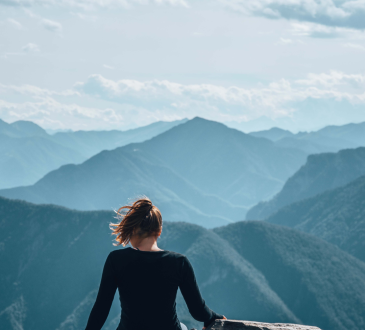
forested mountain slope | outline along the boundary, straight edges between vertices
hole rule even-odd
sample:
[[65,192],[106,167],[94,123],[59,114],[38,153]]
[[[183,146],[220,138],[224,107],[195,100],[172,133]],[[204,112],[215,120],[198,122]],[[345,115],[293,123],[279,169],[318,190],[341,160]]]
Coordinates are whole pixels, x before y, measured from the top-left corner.
[[[365,264],[350,256],[334,246],[312,236],[303,234],[297,231],[259,221],[244,221],[217,228],[213,231],[229,242],[234,249],[264,275],[269,285],[300,320],[304,324],[317,326],[323,329],[348,329],[361,328],[365,326],[364,294],[357,294],[356,289],[358,281],[361,277]],[[360,286],[365,283],[365,278],[362,278]]]
[[[185,254],[192,262],[203,297],[211,308],[233,319],[246,319],[273,322],[297,322],[318,325],[324,330],[362,330],[365,325],[365,264],[330,244],[304,233],[262,222],[242,222],[215,229],[211,231],[193,224],[164,222],[163,231],[159,244],[161,248]],[[25,330],[79,329],[84,327],[95,299],[103,264],[109,252],[113,249],[108,223],[113,220],[113,213],[103,211],[81,212],[50,205],[36,205],[20,201],[0,198],[0,261],[3,266],[0,279],[0,291],[3,297],[0,301],[0,329],[16,330],[21,327]],[[179,319],[191,327],[202,326],[193,321],[179,294],[177,307]],[[117,296],[104,330],[114,330],[119,320]]]
[[292,227],[310,233],[336,245],[356,257],[365,262],[365,175],[346,185],[289,205],[281,209],[266,219],[269,222]]
[[280,192],[269,201],[260,203],[248,211],[246,219],[264,219],[283,207],[297,201],[314,196],[325,191],[344,185],[365,174],[365,147],[361,147],[356,149],[348,149],[342,150],[336,153],[327,153],[308,156],[306,164],[299,169],[293,176],[289,178]]

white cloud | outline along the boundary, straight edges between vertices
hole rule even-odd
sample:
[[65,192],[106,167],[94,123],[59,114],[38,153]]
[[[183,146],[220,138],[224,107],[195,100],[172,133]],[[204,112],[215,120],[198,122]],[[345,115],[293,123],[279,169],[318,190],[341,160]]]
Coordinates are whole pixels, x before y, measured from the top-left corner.
[[[227,87],[209,84],[182,84],[164,80],[141,81],[124,79],[116,81],[107,79],[100,75],[92,75],[85,82],[77,83],[74,90],[58,92],[28,85],[20,86],[0,85],[0,95],[3,100],[0,104],[0,118],[10,121],[22,118],[34,121],[48,128],[97,129],[124,129],[147,124],[159,120],[171,120],[199,116],[223,122],[252,120],[264,116],[271,118],[294,118],[298,112],[315,111],[316,105],[323,118],[331,116],[330,111],[346,114],[346,119],[350,118],[349,113],[356,110],[356,119],[362,116],[365,121],[365,74],[348,74],[336,71],[332,71],[328,73],[310,74],[304,79],[293,81],[282,79],[258,88],[244,88],[236,86]],[[30,98],[23,102],[17,103],[6,101],[7,95],[13,95],[8,99],[13,101],[16,94],[23,95],[19,99]]]
[[59,33],[62,31],[62,25],[58,22],[53,21],[48,19],[42,19],[41,22],[42,26],[49,31]]
[[292,44],[293,42],[294,41],[290,39],[280,38],[280,43],[283,44]]
[[349,43],[345,43],[343,46],[347,48],[350,48],[362,51],[365,51],[365,46],[358,44]]
[[23,29],[22,28],[22,24],[14,19],[12,18],[8,18],[7,21],[14,27],[19,30]]
[[354,1],[348,1],[343,4],[343,7],[347,9],[354,10],[352,11],[359,10],[365,10],[365,1],[363,0],[356,0]]
[[39,98],[58,95],[59,96],[75,96],[75,95],[79,96],[81,94],[80,93],[74,90],[66,90],[59,92],[46,89],[31,85],[20,85],[22,86],[8,85],[0,84],[0,94],[14,93],[23,95],[27,95],[32,97],[35,98]]
[[151,111],[158,110],[170,111],[175,108],[182,112],[187,116],[197,111],[209,115],[217,116],[222,120],[234,120],[241,116],[253,118],[259,115],[266,115],[271,117],[289,115],[294,111],[292,105],[297,102],[302,102],[307,99],[323,99],[344,100],[355,103],[363,103],[365,99],[365,94],[343,92],[331,87],[346,83],[356,88],[365,81],[363,75],[351,75],[335,72],[329,74],[315,75],[309,75],[307,79],[297,81],[293,83],[284,79],[271,83],[267,87],[247,89],[234,86],[228,87],[207,84],[193,85],[184,85],[164,80],[160,81],[156,80],[143,82],[134,80],[123,80],[115,81],[107,79],[99,75],[91,75],[85,83],[77,83],[76,89],[88,95],[121,104],[131,104],[151,109]]
[[103,67],[107,69],[114,70],[114,67],[111,66],[106,64],[103,64]]
[[220,0],[221,3],[234,10],[239,11],[247,15],[263,16],[276,19],[278,18],[293,19],[300,21],[311,22],[323,25],[331,26],[346,27],[361,29],[365,29],[365,4],[364,0],[359,0],[355,1],[349,0],[256,0],[252,1],[244,0]]
[[16,103],[0,100],[0,114],[1,118],[7,121],[12,121],[21,119],[26,120],[30,120],[48,128],[58,128],[87,129],[108,128],[113,125],[122,123],[124,119],[123,115],[117,113],[114,109],[108,108],[102,109],[87,107],[83,107],[73,103],[69,104],[64,104],[57,101],[52,98],[48,97],[36,102],[32,102]]
[[338,29],[331,27],[316,24],[296,23],[292,23],[292,27],[291,31],[293,35],[300,36],[305,36],[321,38],[329,38],[338,37],[340,36],[342,31],[338,31]]
[[349,85],[356,88],[365,87],[365,74],[346,74],[342,72],[334,71],[329,72],[331,73],[312,74],[314,73],[308,74],[307,79],[299,80],[296,81],[297,84],[311,86],[323,86],[329,88],[336,86],[343,85]]
[[22,50],[27,53],[35,53],[40,51],[39,47],[36,44],[32,43],[28,43],[28,44],[22,47]]
[[364,32],[354,29],[338,27],[334,27],[328,26],[312,23],[292,23],[290,32],[296,36],[303,36],[315,38],[360,38],[365,36]]

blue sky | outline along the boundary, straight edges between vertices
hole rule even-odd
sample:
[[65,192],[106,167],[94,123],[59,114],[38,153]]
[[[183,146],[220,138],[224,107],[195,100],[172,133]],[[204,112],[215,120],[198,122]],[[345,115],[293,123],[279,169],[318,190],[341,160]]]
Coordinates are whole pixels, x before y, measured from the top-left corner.
[[314,130],[326,125],[365,121],[365,0],[213,0],[207,1],[167,0],[0,0],[0,118],[9,122],[21,119],[31,120],[49,129],[127,129],[161,120],[173,120],[198,116],[227,123],[248,131],[277,126],[293,130]]

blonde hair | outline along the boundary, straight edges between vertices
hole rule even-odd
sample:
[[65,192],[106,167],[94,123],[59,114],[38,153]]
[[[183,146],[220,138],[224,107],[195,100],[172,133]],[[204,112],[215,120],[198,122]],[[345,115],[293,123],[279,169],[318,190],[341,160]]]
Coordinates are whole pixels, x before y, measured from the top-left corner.
[[115,239],[117,243],[112,244],[116,246],[121,245],[125,246],[130,242],[130,238],[134,235],[144,236],[145,237],[153,235],[158,235],[162,228],[162,216],[160,211],[157,207],[153,205],[151,201],[148,197],[145,196],[135,201],[132,205],[126,205],[115,211],[117,215],[116,218],[121,221],[115,224],[111,222],[110,226],[113,235],[117,235]]

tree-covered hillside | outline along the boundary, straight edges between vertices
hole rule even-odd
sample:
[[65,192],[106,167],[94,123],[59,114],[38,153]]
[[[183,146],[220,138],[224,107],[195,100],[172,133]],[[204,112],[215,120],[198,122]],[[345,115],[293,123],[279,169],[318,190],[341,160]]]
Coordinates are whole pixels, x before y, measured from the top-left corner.
[[258,220],[264,219],[283,207],[297,201],[314,196],[325,191],[344,185],[365,174],[365,147],[361,147],[356,149],[348,149],[342,150],[336,153],[327,153],[308,156],[306,164],[299,169],[293,176],[288,179],[281,191],[270,200],[265,202],[261,202],[248,211],[246,218]]
[[[350,256],[334,246],[314,237],[284,227],[271,225],[260,221],[244,221],[218,228],[214,230],[218,235],[227,240],[234,249],[264,275],[270,286],[303,324],[315,325],[323,329],[349,329],[365,327],[364,319],[365,315],[364,294],[357,291],[365,283],[365,279],[362,274],[365,264]],[[357,282],[362,277],[361,284]]]
[[271,216],[265,220],[269,222],[291,227],[310,233],[336,245],[356,257],[365,262],[365,175],[346,185],[323,193],[311,198],[305,199],[282,208]]
[[[211,308],[231,318],[273,322],[295,322],[319,325],[324,330],[361,330],[365,325],[365,264],[334,246],[310,235],[263,222],[241,222],[211,231],[193,224],[164,222],[162,237],[159,242],[161,248],[185,254],[192,262],[203,297]],[[64,330],[79,329],[84,327],[95,299],[103,264],[109,252],[114,249],[108,225],[113,219],[113,212],[97,211],[87,212],[75,211],[52,205],[36,205],[21,201],[0,198],[0,261],[3,266],[0,281],[0,329],[49,330],[55,329]],[[190,327],[199,325],[191,318],[180,294],[177,306],[179,319]],[[117,327],[119,309],[116,298],[104,330],[113,330]]]

